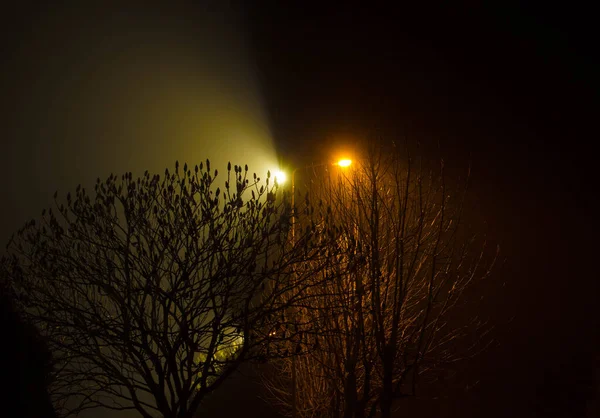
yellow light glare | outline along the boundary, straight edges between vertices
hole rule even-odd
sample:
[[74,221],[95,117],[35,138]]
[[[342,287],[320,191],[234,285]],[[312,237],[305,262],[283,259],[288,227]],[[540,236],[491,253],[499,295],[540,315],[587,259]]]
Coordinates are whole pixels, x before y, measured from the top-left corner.
[[347,167],[351,165],[352,164],[352,160],[348,159],[342,159],[337,162],[337,164],[338,166],[343,167]]
[[274,179],[276,180],[277,184],[281,185],[285,183],[287,177],[286,176],[285,172],[281,171],[275,171],[273,175]]

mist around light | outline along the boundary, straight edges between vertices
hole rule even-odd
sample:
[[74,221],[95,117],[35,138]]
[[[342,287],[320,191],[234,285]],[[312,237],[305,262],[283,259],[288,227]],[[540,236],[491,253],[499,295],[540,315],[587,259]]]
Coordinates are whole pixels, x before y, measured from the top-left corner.
[[13,57],[13,68],[28,68],[27,77],[15,79],[5,98],[19,117],[4,127],[4,137],[11,141],[7,152],[0,153],[0,165],[5,176],[18,177],[20,181],[8,185],[5,219],[10,219],[0,230],[3,242],[14,229],[52,203],[52,195],[56,189],[63,195],[80,184],[91,189],[97,177],[103,180],[111,173],[118,175],[131,171],[135,178],[146,170],[163,175],[165,168],[173,169],[176,161],[192,166],[208,159],[224,180],[228,163],[249,166],[249,175],[255,172],[264,179],[267,170],[278,170],[278,165],[268,120],[252,63],[252,52],[247,44],[240,16],[226,6],[213,5],[193,15],[175,7],[154,10],[88,11],[87,7],[56,9],[33,21],[31,34],[23,35],[22,44]]

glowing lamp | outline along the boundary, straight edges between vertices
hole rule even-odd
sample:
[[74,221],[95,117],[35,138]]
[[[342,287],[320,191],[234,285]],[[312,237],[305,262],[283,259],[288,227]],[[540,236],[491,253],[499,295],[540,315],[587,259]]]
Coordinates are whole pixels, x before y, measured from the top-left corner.
[[277,183],[277,184],[281,185],[285,183],[286,179],[287,178],[285,173],[282,171],[275,171],[273,175],[274,178]]

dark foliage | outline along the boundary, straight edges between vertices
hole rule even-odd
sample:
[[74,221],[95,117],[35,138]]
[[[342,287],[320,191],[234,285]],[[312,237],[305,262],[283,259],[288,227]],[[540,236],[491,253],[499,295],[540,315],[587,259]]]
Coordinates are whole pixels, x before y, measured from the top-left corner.
[[[2,278],[0,278],[0,329],[2,330],[3,340],[1,353],[2,363],[0,378],[3,384],[3,389],[0,393],[0,406],[3,415],[18,418],[54,418],[56,415],[50,401],[47,390],[52,369],[51,356],[45,341],[34,326],[24,321],[22,317],[17,312],[12,294]],[[8,260],[2,260],[3,271]]]
[[313,232],[307,229],[302,246],[285,246],[290,228],[290,204],[269,178],[264,181],[248,174],[248,167],[228,166],[226,178],[221,184],[207,160],[205,165],[176,167],[174,173],[166,171],[164,176],[146,174],[136,180],[129,172],[119,179],[112,175],[103,183],[99,179],[91,196],[80,186],[62,202],[57,197],[55,210],[44,211],[40,220],[29,222],[9,244],[12,268],[9,273],[15,290],[22,298],[21,311],[31,322],[36,324],[48,342],[57,364],[51,387],[52,402],[64,414],[77,414],[84,409],[102,407],[117,410],[135,410],[146,418],[158,413],[179,418],[192,417],[203,399],[223,383],[244,361],[267,358],[272,355],[269,329],[285,306],[304,294],[303,281],[310,271],[299,274],[290,267],[299,259],[319,257],[318,247],[310,245]]

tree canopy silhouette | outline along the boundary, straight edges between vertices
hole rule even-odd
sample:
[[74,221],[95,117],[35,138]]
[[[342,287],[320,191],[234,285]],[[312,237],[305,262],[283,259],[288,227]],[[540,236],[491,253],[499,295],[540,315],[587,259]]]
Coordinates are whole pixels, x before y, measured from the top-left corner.
[[314,235],[310,229],[303,236],[303,246],[285,246],[290,227],[291,205],[269,174],[265,180],[249,175],[248,168],[228,165],[225,179],[219,188],[217,169],[213,172],[208,161],[192,167],[177,165],[173,173],[166,170],[164,176],[146,174],[136,179],[129,172],[118,178],[112,174],[104,183],[98,179],[93,195],[79,185],[74,195],[69,194],[61,201],[55,193],[56,207],[42,213],[41,219],[30,222],[14,236],[8,246],[11,268],[8,273],[15,289],[21,298],[23,315],[39,328],[55,358],[56,367],[51,387],[52,402],[62,415],[75,414],[87,408],[102,407],[118,410],[132,409],[149,418],[157,412],[166,417],[192,417],[203,399],[214,390],[247,359],[266,359],[270,354],[270,325],[287,304],[306,293],[302,283],[310,272],[292,271],[291,266],[298,260],[319,256],[318,247],[309,245]]

